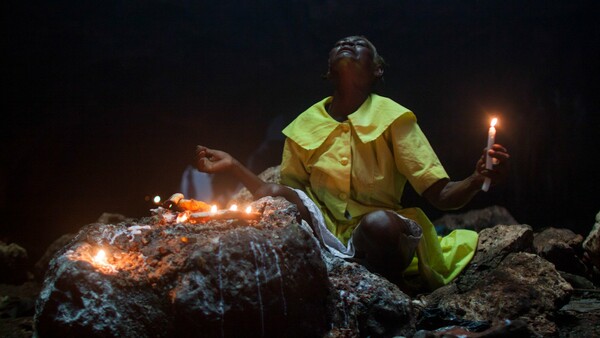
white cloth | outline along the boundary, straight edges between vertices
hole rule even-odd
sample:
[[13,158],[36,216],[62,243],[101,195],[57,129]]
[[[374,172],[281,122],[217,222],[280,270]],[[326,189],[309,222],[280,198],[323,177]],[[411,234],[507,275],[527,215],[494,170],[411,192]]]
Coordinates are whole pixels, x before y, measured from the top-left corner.
[[[353,258],[355,255],[355,248],[352,241],[352,236],[349,240],[347,245],[345,246],[327,227],[321,211],[317,205],[302,191],[298,189],[293,189],[298,195],[309,212],[311,216],[311,220],[313,225],[315,234],[321,244],[330,252],[334,255],[341,258]],[[421,228],[415,221],[396,213],[396,215],[404,220],[409,227],[411,234],[407,236],[407,240],[404,244],[409,246],[411,251],[415,250],[424,233]]]
[[310,213],[315,233],[320,243],[332,254],[341,258],[352,258],[355,254],[355,249],[351,238],[346,246],[325,226],[325,221],[321,212],[317,205],[302,191],[297,189],[294,189]]

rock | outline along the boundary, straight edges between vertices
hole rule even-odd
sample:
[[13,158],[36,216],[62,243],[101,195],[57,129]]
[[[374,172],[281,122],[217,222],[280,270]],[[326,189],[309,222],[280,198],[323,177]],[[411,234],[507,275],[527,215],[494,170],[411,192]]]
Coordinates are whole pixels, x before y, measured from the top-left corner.
[[[330,288],[325,265],[316,242],[308,230],[296,222],[297,209],[284,199],[267,197],[253,203],[253,209],[263,211],[261,221],[247,223],[237,220],[225,220],[194,224],[174,221],[175,215],[161,208],[155,210],[156,216],[136,221],[117,224],[93,224],[83,228],[71,243],[53,258],[36,305],[35,328],[37,337],[58,336],[105,336],[152,337],[195,336],[200,332],[205,336],[233,337],[238,336],[274,337],[279,336],[299,337],[322,336],[328,328],[327,301]],[[100,248],[110,251],[105,262],[93,259]]]
[[533,336],[557,335],[558,327],[553,321],[553,315],[563,305],[567,303],[573,288],[556,270],[553,264],[535,254],[530,253],[534,234],[528,225],[499,225],[493,228],[483,230],[480,234],[479,246],[471,265],[456,280],[425,297],[426,308],[439,308],[460,318],[472,321],[486,321],[490,323],[497,323],[506,320],[521,320],[527,323],[528,329]]
[[581,259],[583,252],[582,247],[583,237],[568,229],[551,227],[547,228],[540,232],[535,234],[533,242],[534,252],[540,256],[551,262],[555,265],[557,270],[583,275],[587,275],[587,267]]
[[[40,259],[36,263],[33,268],[34,277],[41,282],[47,270],[50,261],[60,249],[64,248],[77,235],[74,233],[70,233],[61,236],[53,242],[50,245]],[[96,223],[109,224],[114,224],[122,222],[132,221],[134,220],[121,214],[103,212],[96,222]]]
[[330,312],[332,328],[327,337],[373,337],[412,336],[415,330],[416,312],[412,305],[410,297],[402,292],[397,286],[381,276],[371,273],[364,267],[356,263],[351,263],[325,252],[323,254],[327,264],[328,272],[332,287]]
[[45,252],[42,256],[36,263],[33,268],[33,272],[34,276],[38,281],[42,282],[48,268],[50,260],[54,257],[56,253],[67,245],[74,238],[76,234],[65,234],[57,239],[49,245]]
[[590,259],[592,264],[598,269],[600,270],[600,211],[595,218],[595,224],[583,243],[583,248]]
[[556,316],[557,320],[561,323],[559,337],[600,337],[600,311],[600,290],[593,290],[576,294],[571,298],[570,302],[561,308]]
[[513,225],[518,223],[506,208],[498,206],[493,206],[486,208],[477,210],[473,210],[459,214],[447,214],[438,219],[433,222],[437,229],[442,229],[441,234],[446,234],[456,229],[469,229],[479,232],[484,229],[493,227],[500,224],[507,225]]
[[552,264],[534,254],[521,252],[509,254],[494,270],[487,274],[485,278],[474,284],[472,289],[462,293],[446,297],[439,302],[438,306],[447,311],[461,314],[463,319],[496,322],[506,319],[523,319],[528,323],[531,331],[542,336],[553,335],[557,333],[557,328],[551,317],[547,315],[556,311],[567,302],[572,288],[560,275],[554,268]]
[[467,290],[480,280],[486,278],[486,274],[490,272],[500,264],[507,255],[514,252],[531,251],[534,234],[532,228],[528,225],[498,225],[494,227],[482,230],[479,234],[479,240],[477,249],[474,257],[469,265],[456,281],[456,286],[461,290]]
[[115,213],[109,213],[105,212],[97,219],[97,223],[109,224],[113,224],[121,222],[131,221],[132,219],[128,218],[125,216],[121,214]]
[[15,243],[6,244],[6,243],[0,241],[0,283],[15,284],[20,284],[24,282],[28,279],[28,255],[26,250],[22,247]]
[[19,338],[32,337],[33,333],[33,321],[34,305],[40,290],[40,284],[32,280],[19,285],[4,284],[0,284],[0,337],[15,338]]

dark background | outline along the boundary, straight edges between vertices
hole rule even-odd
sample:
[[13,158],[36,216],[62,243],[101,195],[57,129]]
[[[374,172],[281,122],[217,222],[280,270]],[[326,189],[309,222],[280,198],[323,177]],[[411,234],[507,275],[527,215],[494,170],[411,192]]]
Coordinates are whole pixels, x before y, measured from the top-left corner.
[[[494,205],[505,206],[519,222],[541,227],[567,227],[586,236],[598,211],[598,144],[599,13],[592,1],[275,1],[10,1],[2,3],[3,29],[2,98],[1,239],[27,247],[33,262],[59,236],[96,220],[104,212],[120,213],[130,217],[148,216],[152,205],[144,198],[158,194],[165,197],[179,190],[180,175],[192,158],[196,143],[220,148],[245,161],[264,138],[269,122],[277,115],[293,116],[331,93],[328,83],[320,78],[326,70],[327,53],[337,39],[358,33],[369,37],[389,64],[378,92],[412,109],[452,178],[461,179],[470,174],[485,144],[490,115],[499,116],[497,141],[509,147],[512,157],[511,179],[502,186],[478,195],[464,211]],[[413,193],[404,198],[405,205],[423,204]],[[433,220],[443,214],[423,205]]]

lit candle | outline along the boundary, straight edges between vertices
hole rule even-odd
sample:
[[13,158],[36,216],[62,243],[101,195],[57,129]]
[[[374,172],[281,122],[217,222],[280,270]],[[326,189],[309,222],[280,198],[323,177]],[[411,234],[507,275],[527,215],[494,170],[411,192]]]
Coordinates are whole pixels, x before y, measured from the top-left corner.
[[188,212],[182,212],[180,213],[179,213],[176,219],[176,223],[182,223],[188,220],[189,216],[188,217]]
[[[486,169],[492,169],[493,167],[492,157],[489,156],[489,151],[492,147],[495,141],[496,130],[495,126],[497,122],[497,118],[493,118],[491,122],[488,134],[486,153]],[[485,178],[484,182],[481,189],[486,192],[488,191],[491,183],[491,178]]]
[[228,210],[218,210],[216,206],[211,207],[211,212],[197,212],[189,214],[189,218],[194,222],[206,222],[210,220],[225,219],[257,220],[261,217],[261,212],[254,212],[249,205],[244,211],[239,211],[237,205],[233,204]]

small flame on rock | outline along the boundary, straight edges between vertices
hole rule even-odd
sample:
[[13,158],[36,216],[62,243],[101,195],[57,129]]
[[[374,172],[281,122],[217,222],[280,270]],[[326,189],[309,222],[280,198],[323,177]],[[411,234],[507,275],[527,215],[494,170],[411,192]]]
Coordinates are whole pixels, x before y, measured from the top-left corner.
[[238,210],[238,206],[236,204],[232,204],[230,207],[231,212],[232,211],[236,211]]
[[102,249],[100,249],[94,257],[93,259],[94,263],[98,264],[99,265],[109,265],[108,261],[107,260],[106,252]]
[[249,207],[246,207],[245,212],[249,214],[253,211],[252,210],[251,206],[247,206]]
[[210,212],[213,214],[216,214],[217,213],[217,209],[218,210],[216,205],[212,205],[211,208]]
[[187,213],[183,212],[184,213],[181,213],[177,216],[176,223],[182,223],[188,220],[188,216]]

